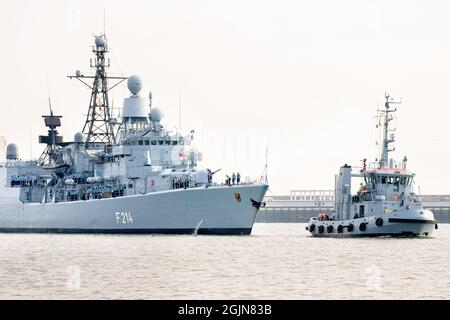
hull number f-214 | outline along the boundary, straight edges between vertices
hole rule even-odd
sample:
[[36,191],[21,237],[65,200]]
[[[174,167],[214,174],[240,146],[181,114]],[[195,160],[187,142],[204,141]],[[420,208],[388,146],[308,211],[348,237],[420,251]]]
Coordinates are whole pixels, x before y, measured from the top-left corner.
[[131,212],[117,212],[115,213],[116,219],[116,223],[119,224],[131,224],[133,223],[133,219],[131,215]]

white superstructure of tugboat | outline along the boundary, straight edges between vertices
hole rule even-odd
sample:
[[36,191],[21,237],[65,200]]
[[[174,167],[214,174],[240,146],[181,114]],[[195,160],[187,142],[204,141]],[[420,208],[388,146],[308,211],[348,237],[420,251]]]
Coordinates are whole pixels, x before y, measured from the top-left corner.
[[[323,237],[381,236],[431,236],[434,229],[438,227],[432,212],[423,208],[421,198],[413,192],[414,173],[406,169],[406,156],[399,165],[394,164],[394,160],[389,157],[389,153],[394,150],[390,146],[394,141],[394,130],[390,129],[389,124],[393,118],[392,114],[397,111],[390,106],[395,102],[387,94],[383,111],[381,109],[379,118],[382,122],[383,138],[379,160],[375,162],[373,166],[367,165],[364,159],[362,168],[354,173],[351,166],[346,164],[340,168],[335,185],[335,213],[331,216],[323,213],[316,217],[311,218],[306,228],[312,236]],[[352,178],[362,181],[356,194],[352,194]]]

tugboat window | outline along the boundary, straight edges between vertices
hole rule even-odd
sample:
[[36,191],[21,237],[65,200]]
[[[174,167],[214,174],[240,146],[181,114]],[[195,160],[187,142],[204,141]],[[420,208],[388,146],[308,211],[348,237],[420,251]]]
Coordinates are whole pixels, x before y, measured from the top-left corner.
[[159,145],[163,145],[164,143],[164,141],[162,140],[160,140],[158,141]]
[[394,191],[399,191],[400,178],[398,177],[393,177],[394,183]]
[[382,184],[386,184],[387,182],[387,177],[386,176],[382,176],[381,178],[381,182]]
[[151,145],[157,145],[157,141],[156,140],[152,140],[151,143]]
[[143,140],[139,140],[138,143],[138,145],[142,146],[143,144]]
[[145,140],[145,145],[149,145],[150,143],[150,141],[149,140]]
[[170,140],[166,140],[165,143],[166,145],[170,145],[171,143],[171,141]]
[[172,140],[172,145],[177,145],[178,143],[178,141],[174,140],[173,142]]

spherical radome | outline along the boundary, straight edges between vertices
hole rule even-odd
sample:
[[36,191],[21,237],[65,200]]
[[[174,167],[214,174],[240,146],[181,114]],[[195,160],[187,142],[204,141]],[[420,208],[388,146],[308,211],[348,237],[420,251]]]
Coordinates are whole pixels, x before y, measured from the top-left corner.
[[129,90],[132,94],[136,95],[141,91],[142,87],[142,82],[140,78],[136,75],[133,75],[128,78],[127,85]]
[[74,136],[74,142],[77,143],[84,143],[85,139],[84,134],[81,132],[77,132]]
[[152,108],[151,112],[150,113],[150,117],[152,121],[156,121],[157,122],[161,121],[161,120],[163,116],[162,111],[158,108]]
[[18,147],[16,144],[12,143],[7,145],[6,156],[7,159],[10,160],[15,160],[19,158],[19,152]]

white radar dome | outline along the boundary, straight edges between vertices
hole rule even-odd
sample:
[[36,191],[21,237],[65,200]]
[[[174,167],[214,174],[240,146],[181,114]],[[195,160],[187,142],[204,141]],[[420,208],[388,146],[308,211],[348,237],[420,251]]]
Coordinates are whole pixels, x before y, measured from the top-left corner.
[[127,85],[130,92],[134,95],[136,95],[141,91],[142,87],[142,81],[137,75],[133,75],[128,78]]
[[150,117],[152,121],[160,122],[163,116],[163,115],[162,111],[158,108],[155,107],[154,109],[153,107],[150,113]]
[[16,144],[12,143],[7,145],[6,156],[7,160],[15,160],[19,159],[19,156],[18,147]]
[[97,47],[101,47],[105,45],[105,40],[103,36],[97,36],[95,39],[95,44]]
[[74,142],[77,143],[83,143],[85,142],[85,138],[83,133],[81,132],[77,132],[74,136]]

